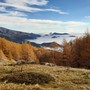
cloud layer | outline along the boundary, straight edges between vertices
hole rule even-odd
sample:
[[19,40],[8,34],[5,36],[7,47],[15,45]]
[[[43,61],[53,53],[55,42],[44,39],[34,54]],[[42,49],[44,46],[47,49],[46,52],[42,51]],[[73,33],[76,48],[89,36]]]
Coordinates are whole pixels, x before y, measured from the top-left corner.
[[[31,13],[44,12],[51,12],[55,13],[62,15],[69,15],[70,13],[66,11],[61,10],[53,8],[47,8],[49,1],[50,0],[4,0],[4,2],[1,2],[0,0],[0,26],[4,26],[8,28],[8,27],[12,29],[22,30],[23,31],[28,30],[26,31],[30,32],[30,30],[35,30],[32,32],[45,32],[46,29],[46,32],[51,32],[55,31],[55,30],[59,32],[60,29],[60,31],[69,32],[80,32],[77,30],[82,30],[84,31],[89,25],[90,27],[90,23],[83,22],[79,21],[63,21],[47,20],[49,19],[45,20],[43,17],[43,20],[39,19],[32,19],[29,17],[28,16],[27,12],[31,14]],[[85,16],[85,18],[90,18],[90,16]],[[40,7],[44,6],[43,7],[43,8]],[[35,7],[36,6],[38,7]]]
[[65,12],[61,10],[53,9],[47,8],[41,9],[43,8],[38,8],[32,7],[33,5],[42,6],[47,5],[48,4],[48,0],[5,0],[5,3],[1,2],[0,1],[0,6],[3,6],[1,7],[0,8],[5,11],[5,7],[10,7],[15,8],[15,10],[29,12],[39,12],[44,11],[55,12],[59,14],[70,14],[67,12]]
[[[14,16],[12,17],[8,15],[3,15],[5,14],[1,15],[0,16],[1,20],[0,18],[0,25],[7,27],[7,26],[12,27],[19,27],[23,29],[24,32],[26,28],[30,33],[30,30],[36,30],[33,32],[38,32],[38,30],[41,30],[41,32],[45,32],[44,30],[46,30],[46,32],[51,32],[51,31],[55,30],[58,31],[58,30],[62,31],[64,28],[67,32],[71,32],[73,29],[74,28],[75,29],[79,27],[85,27],[83,26],[88,27],[86,26],[90,25],[89,23],[82,22],[70,21],[65,22],[61,21],[48,20],[34,19],[28,19],[24,17],[22,18],[23,17],[18,17]],[[75,32],[75,31],[76,30],[72,31]]]

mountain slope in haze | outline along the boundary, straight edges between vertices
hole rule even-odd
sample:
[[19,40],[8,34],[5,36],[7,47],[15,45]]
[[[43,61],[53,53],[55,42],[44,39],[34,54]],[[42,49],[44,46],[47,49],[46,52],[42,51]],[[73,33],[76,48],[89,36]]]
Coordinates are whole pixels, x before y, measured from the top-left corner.
[[67,42],[72,41],[78,37],[82,37],[84,35],[80,33],[81,34],[76,34],[62,33],[58,33],[54,32],[56,33],[52,33],[41,35],[41,37],[36,38],[38,39],[32,39],[34,40],[30,39],[32,40],[27,40],[34,43],[41,44],[46,43],[55,42],[61,45],[62,43],[63,45],[63,41],[66,40]]
[[55,42],[44,43],[40,44],[34,42],[30,42],[31,44],[32,45],[36,47],[42,47],[40,46],[45,47],[56,48],[57,47],[61,47],[63,46]]
[[17,31],[12,30],[1,27],[0,28],[0,37],[5,38],[11,41],[18,42],[25,42],[26,39],[37,39],[35,38],[40,37],[40,35],[39,34],[29,33],[28,33]]
[[57,32],[46,34],[41,34],[29,33],[17,31],[8,29],[1,27],[0,28],[0,37],[4,38],[8,40],[21,43],[22,42],[27,42],[25,41],[30,42],[31,42],[31,44],[37,47],[39,47],[43,46],[48,47],[49,46],[50,48],[50,44],[53,42],[54,42],[61,45],[62,44],[64,39],[66,39],[67,42],[71,41],[78,37],[83,36],[82,34],[76,34],[62,33],[57,33]]
[[[39,34],[29,33],[17,31],[8,29],[1,27],[0,28],[0,37],[4,38],[11,41],[17,42],[21,43],[19,42],[24,42],[28,40],[34,40],[35,39],[36,40],[41,37],[43,37],[43,35]],[[59,44],[55,42],[51,42],[39,44],[35,42],[29,42],[34,46],[39,47],[43,46],[44,47],[48,47],[52,48],[53,46],[53,48],[61,46]],[[62,33],[64,34],[60,33],[51,33],[53,34],[49,33],[53,36],[56,35],[68,35],[68,33]],[[46,35],[49,36],[49,34]],[[57,37],[56,36],[56,38],[57,38]]]

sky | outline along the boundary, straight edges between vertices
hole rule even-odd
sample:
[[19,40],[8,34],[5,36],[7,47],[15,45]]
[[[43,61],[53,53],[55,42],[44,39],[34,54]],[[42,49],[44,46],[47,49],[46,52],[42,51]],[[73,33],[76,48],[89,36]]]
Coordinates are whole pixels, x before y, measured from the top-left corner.
[[89,31],[90,27],[90,0],[0,0],[0,27],[3,27],[8,28],[14,30],[26,32],[41,33],[59,32],[74,33],[82,33],[86,31],[88,29]]

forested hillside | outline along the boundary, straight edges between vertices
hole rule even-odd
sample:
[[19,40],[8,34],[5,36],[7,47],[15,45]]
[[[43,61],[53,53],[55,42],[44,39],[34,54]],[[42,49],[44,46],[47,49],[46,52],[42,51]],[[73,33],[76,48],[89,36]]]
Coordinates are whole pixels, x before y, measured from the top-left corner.
[[18,61],[22,61],[26,63],[32,61],[36,63],[47,62],[51,62],[55,64],[58,64],[59,66],[59,61],[58,61],[60,58],[62,54],[59,52],[54,51],[50,50],[47,50],[42,47],[41,48],[37,48],[33,46],[29,43],[23,43],[21,44],[9,41],[3,38],[0,38],[0,61],[6,63],[12,63],[13,62],[14,63]]
[[90,68],[90,34],[87,33],[83,36],[85,37],[78,38],[73,41],[68,43],[65,41],[64,40],[63,48],[63,52],[53,51],[55,50],[49,50],[42,47],[38,48],[37,48],[33,46],[29,43],[23,43],[21,44],[9,41],[3,38],[0,38],[0,61],[1,65],[3,63],[18,63],[16,62],[21,61],[25,63],[29,63],[33,61],[34,63],[38,63],[41,64],[46,62],[55,64],[56,65],[66,66],[77,67],[82,68],[80,67],[86,68]]

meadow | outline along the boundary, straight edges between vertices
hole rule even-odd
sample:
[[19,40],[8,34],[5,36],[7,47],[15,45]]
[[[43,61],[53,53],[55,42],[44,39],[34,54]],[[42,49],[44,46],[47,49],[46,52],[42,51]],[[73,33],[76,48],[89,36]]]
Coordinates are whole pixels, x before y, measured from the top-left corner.
[[[0,90],[90,90],[90,70],[84,69],[73,68],[69,67],[57,66],[49,66],[34,64],[22,64],[24,65],[4,66],[0,66],[0,86]],[[49,75],[55,79],[54,81],[50,81],[49,83],[39,84],[40,83],[32,84],[28,84],[28,85],[24,83],[17,83],[11,82],[7,82],[7,80],[3,81],[1,81],[1,79],[5,77],[5,76],[12,75],[12,74],[15,75],[16,73],[20,73],[20,72],[24,73],[31,72],[40,73],[44,75],[44,74],[48,74]],[[34,75],[33,78],[35,78]]]

